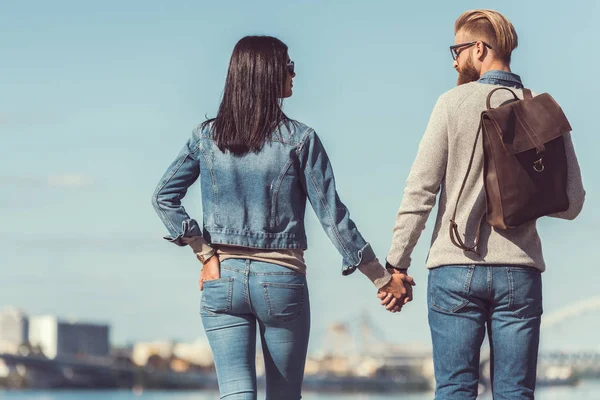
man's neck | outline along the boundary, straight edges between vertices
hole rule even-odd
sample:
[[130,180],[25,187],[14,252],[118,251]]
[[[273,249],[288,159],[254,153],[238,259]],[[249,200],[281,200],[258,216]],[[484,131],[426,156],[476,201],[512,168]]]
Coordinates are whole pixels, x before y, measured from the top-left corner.
[[496,70],[508,72],[512,72],[510,68],[510,65],[504,62],[498,61],[494,61],[489,64],[490,65],[482,66],[482,68],[480,74],[480,76],[482,76],[489,71]]

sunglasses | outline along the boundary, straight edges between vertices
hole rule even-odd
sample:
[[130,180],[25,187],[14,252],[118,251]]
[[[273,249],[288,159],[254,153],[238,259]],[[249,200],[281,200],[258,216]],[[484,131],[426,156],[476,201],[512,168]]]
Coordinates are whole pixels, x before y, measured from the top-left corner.
[[295,62],[290,60],[286,65],[288,72],[292,75],[294,74],[295,68]]
[[[460,49],[464,49],[472,46],[479,42],[477,41],[473,41],[471,42],[462,43],[451,46],[450,45],[450,50],[453,60],[457,59],[460,53]],[[487,47],[492,50],[492,46],[482,41],[482,42],[486,48]]]

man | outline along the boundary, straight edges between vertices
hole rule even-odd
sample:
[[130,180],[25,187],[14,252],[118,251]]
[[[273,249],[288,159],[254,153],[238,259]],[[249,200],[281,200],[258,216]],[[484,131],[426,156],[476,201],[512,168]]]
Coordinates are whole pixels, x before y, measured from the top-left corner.
[[[475,399],[477,395],[481,346],[487,329],[490,343],[490,360],[492,384],[495,399],[533,399],[535,386],[542,303],[541,273],[546,269],[535,221],[504,231],[494,230],[485,221],[481,225],[478,253],[464,251],[453,245],[448,234],[454,209],[467,169],[479,124],[480,115],[486,106],[486,97],[497,85],[511,88],[522,98],[523,85],[519,76],[510,71],[511,52],[517,47],[518,40],[514,27],[503,15],[491,10],[474,10],[463,13],[455,23],[455,44],[450,47],[458,75],[458,86],[441,96],[434,108],[410,173],[393,232],[393,243],[387,259],[387,267],[399,273],[405,273],[411,262],[410,256],[440,191],[439,209],[427,263],[429,270],[428,293],[429,321],[432,338],[436,385],[436,399]],[[480,138],[471,171],[467,179],[455,220],[467,245],[472,246],[486,208],[483,180],[483,150]],[[567,219],[574,219],[582,208],[585,194],[571,138],[567,133],[564,137],[567,156],[569,210],[552,216]],[[509,91],[499,91],[494,96],[493,107],[511,98]]]

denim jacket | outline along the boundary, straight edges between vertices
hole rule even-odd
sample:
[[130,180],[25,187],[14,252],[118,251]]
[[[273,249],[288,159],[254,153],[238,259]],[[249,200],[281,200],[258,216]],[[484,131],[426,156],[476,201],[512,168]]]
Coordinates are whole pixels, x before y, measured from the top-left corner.
[[[294,121],[288,124],[281,124],[280,131],[276,131],[260,152],[236,156],[228,152],[222,153],[211,137],[211,124],[195,129],[191,137],[161,179],[152,197],[153,206],[171,235],[164,238],[182,247],[188,243],[186,239],[202,235],[208,243],[240,246],[264,249],[307,249],[307,243],[304,221],[307,197],[323,228],[343,258],[342,274],[351,274],[359,264],[376,259],[372,248],[363,238],[350,217],[349,211],[340,200],[336,189],[332,165],[319,138],[314,130],[298,122]],[[200,177],[203,217],[202,229],[188,214],[180,202],[189,187]]]

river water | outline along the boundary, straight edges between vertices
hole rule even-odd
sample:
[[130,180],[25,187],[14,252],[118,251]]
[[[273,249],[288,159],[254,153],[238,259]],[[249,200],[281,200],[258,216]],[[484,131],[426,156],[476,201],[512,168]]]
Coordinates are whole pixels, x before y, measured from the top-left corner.
[[[0,393],[0,400],[137,400],[141,399],[148,400],[213,400],[218,399],[218,394],[214,392],[205,392],[201,391],[189,392],[146,391],[141,393],[134,393],[130,391],[6,391]],[[584,381],[575,387],[540,388],[536,393],[536,400],[600,400],[600,381]],[[430,400],[434,398],[432,393],[379,395],[375,394],[335,394],[305,393],[302,400],[389,400],[393,399],[412,400]],[[480,396],[481,400],[491,400],[491,396]],[[260,393],[258,399],[264,399],[264,395]]]

